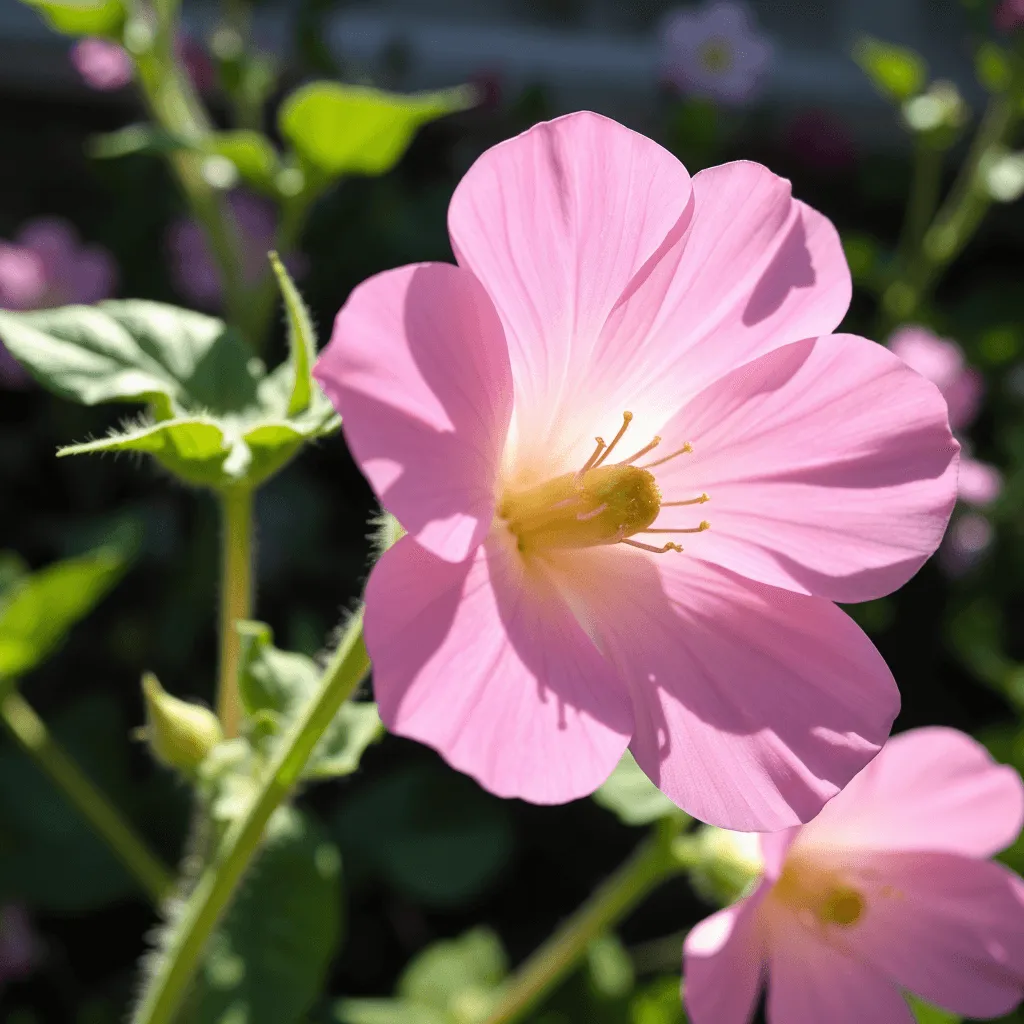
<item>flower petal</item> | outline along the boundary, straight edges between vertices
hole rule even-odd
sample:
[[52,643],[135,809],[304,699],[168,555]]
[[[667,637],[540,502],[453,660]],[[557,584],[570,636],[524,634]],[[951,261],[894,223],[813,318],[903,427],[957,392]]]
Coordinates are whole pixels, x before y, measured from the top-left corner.
[[985,748],[963,732],[941,726],[913,730],[891,738],[877,757],[800,833],[799,844],[836,848],[947,852],[986,858],[1010,845],[1018,836],[1024,823],[1024,783],[1013,768],[996,764]]
[[902,996],[884,974],[829,945],[807,929],[795,916],[783,911],[771,916],[771,949],[767,1009],[767,1024],[913,1024],[914,1018]]
[[456,768],[473,776],[482,786],[502,797],[519,797],[537,803],[561,803],[590,794],[610,775],[625,749],[632,730],[632,715],[625,689],[540,570],[531,571],[503,538],[486,540],[472,559],[458,566],[439,559],[405,537],[379,560],[367,585],[365,639],[373,664],[374,687],[382,720],[394,732],[433,746]]
[[758,909],[767,890],[763,887],[750,896],[708,917],[691,929],[684,944],[684,998],[688,1019],[695,1024],[746,1024],[752,1019],[764,980],[767,954]]
[[[682,407],[688,399],[736,367],[785,344],[832,331],[846,314],[851,294],[850,274],[837,233],[827,218],[792,198],[790,183],[756,163],[736,162],[702,171],[693,178],[694,210],[687,230],[627,290],[606,323],[599,348],[604,379],[618,385],[606,398],[607,407],[658,416],[652,433]],[[587,390],[599,391],[591,381]]]
[[899,708],[899,693],[884,662],[864,633],[832,603],[763,585],[685,555],[647,556],[618,546],[565,561],[559,572],[605,652],[631,684],[637,727],[631,748],[638,763],[661,790],[699,820],[738,831],[773,831],[807,821],[878,752]]
[[[665,244],[686,226],[691,208],[690,176],[675,157],[651,140],[597,114],[582,111],[541,124],[485,152],[468,171],[454,193],[449,212],[449,231],[459,264],[471,270],[486,287],[504,323],[515,378],[517,415],[522,411],[520,434],[530,430],[523,443],[543,445],[564,431],[557,423],[574,397],[586,393],[588,375],[602,373],[595,346],[609,312],[633,277]],[[579,428],[592,437],[595,427],[592,423]]]
[[855,870],[870,877],[873,890],[868,890],[863,919],[847,930],[850,949],[906,989],[933,1004],[963,1016],[986,1018],[1003,1016],[1024,998],[1024,881],[1002,865],[949,853],[873,853],[863,855]]
[[463,561],[481,541],[493,519],[495,479],[511,415],[512,388],[507,349],[500,322],[484,290],[470,273],[445,263],[402,267],[371,278],[355,289],[337,316],[331,341],[318,360],[314,374],[343,418],[343,430],[353,455],[383,504],[423,546],[450,561]]
[[[668,501],[707,492],[710,529],[692,547],[699,556],[764,583],[837,601],[854,602],[881,597],[905,583],[938,547],[956,498],[958,447],[948,427],[945,404],[937,389],[881,346],[854,336],[836,335],[789,344],[734,371],[699,394],[665,430],[667,449],[687,440],[694,444],[694,455],[673,460],[657,471],[659,486]],[[656,524],[669,526],[667,513]]]

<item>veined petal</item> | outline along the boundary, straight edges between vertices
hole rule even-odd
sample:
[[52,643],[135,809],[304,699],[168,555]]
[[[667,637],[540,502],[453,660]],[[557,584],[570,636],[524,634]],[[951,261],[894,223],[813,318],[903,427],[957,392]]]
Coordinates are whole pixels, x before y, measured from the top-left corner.
[[859,875],[865,877],[865,908],[861,921],[844,931],[844,940],[855,954],[907,990],[933,1004],[963,1016],[984,1018],[999,1017],[1011,1011],[1024,997],[1024,881],[1002,865],[951,853],[862,853],[854,869],[854,886]]
[[466,563],[457,565],[440,560],[407,536],[390,549],[375,566],[367,586],[365,636],[373,664],[374,691],[382,719],[392,731],[435,747],[454,767],[474,777],[484,787],[502,797],[520,797],[535,803],[561,803],[593,793],[617,765],[632,731],[632,714],[625,688],[540,570],[530,571],[504,538],[489,538]]
[[865,634],[832,603],[759,584],[685,554],[649,556],[616,547],[587,551],[588,557],[559,560],[559,577],[608,656],[631,685],[637,728],[630,748],[639,764],[660,789],[694,817],[736,831],[774,831],[807,821],[879,751],[899,707],[899,695],[888,668]]
[[798,844],[832,849],[947,852],[986,858],[1012,844],[1024,826],[1024,784],[1014,768],[996,764],[983,745],[958,730],[940,727],[919,728],[890,738],[879,755],[800,833]]
[[767,1008],[767,1024],[913,1024],[914,1018],[904,998],[882,972],[826,943],[792,913],[780,911],[770,916],[771,948]]
[[425,264],[403,267],[374,276],[355,289],[337,316],[331,340],[319,359],[313,372],[342,417],[345,437],[356,460],[383,504],[423,546],[450,561],[463,561],[482,540],[494,516],[496,474],[510,421],[513,398],[508,353],[500,321],[484,289],[469,272],[448,264]]
[[758,909],[767,889],[763,886],[748,897],[708,917],[691,929],[684,944],[684,998],[688,1019],[694,1024],[747,1024],[752,1019],[765,977],[767,953]]
[[[659,486],[667,499],[708,492],[711,500],[706,513],[712,527],[692,547],[699,556],[761,582],[838,601],[853,602],[877,598],[896,589],[910,578],[938,546],[955,502],[958,446],[949,431],[945,403],[937,389],[882,346],[854,336],[838,335],[792,343],[739,368],[704,390],[663,430],[669,446],[682,438],[694,444],[694,454],[667,464],[658,472]],[[665,514],[656,525],[669,525]]]
[[634,404],[650,408],[655,430],[683,406],[688,399],[736,367],[787,343],[833,331],[848,310],[851,293],[850,273],[837,233],[827,218],[792,198],[790,183],[757,163],[737,162],[701,171],[693,178],[694,210],[687,230],[629,285],[604,327],[598,350],[603,381],[612,384],[611,392],[588,379],[588,392],[601,391],[605,404],[639,411]]
[[[520,444],[541,446],[572,431],[563,422],[587,396],[588,377],[599,370],[595,346],[609,312],[633,277],[685,228],[691,209],[691,182],[683,165],[660,145],[600,115],[583,111],[540,124],[482,154],[454,192],[449,212],[449,231],[459,264],[471,270],[486,287],[499,312],[508,340],[515,382]],[[592,437],[595,425],[584,422],[577,428]]]

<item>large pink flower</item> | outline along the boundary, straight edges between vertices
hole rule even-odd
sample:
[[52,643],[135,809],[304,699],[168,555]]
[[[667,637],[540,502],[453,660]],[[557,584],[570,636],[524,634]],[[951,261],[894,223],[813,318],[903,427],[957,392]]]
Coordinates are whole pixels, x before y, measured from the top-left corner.
[[914,1018],[899,991],[905,990],[958,1015],[986,1018],[1005,1015],[1024,997],[1024,882],[1010,870],[985,860],[1017,839],[1024,817],[1024,787],[1014,769],[995,765],[982,747],[964,734],[947,728],[924,728],[891,739],[874,761],[808,825],[761,838],[764,874],[750,896],[708,918],[691,931],[685,946],[685,999],[692,1024],[743,1024],[752,1019],[761,988],[768,981],[768,1024],[912,1024]]
[[877,752],[899,706],[894,681],[869,640],[832,602],[872,599],[903,584],[938,545],[954,500],[956,451],[939,391],[878,344],[831,332],[847,310],[851,282],[836,232],[825,218],[791,198],[789,183],[744,161],[707,170],[694,177],[659,145],[603,117],[583,112],[537,126],[483,154],[454,192],[448,224],[458,263],[408,266],[375,276],[354,290],[315,373],[343,417],[349,447],[383,503],[410,532],[375,567],[368,585],[365,629],[381,714],[393,731],[426,742],[496,794],[560,803],[594,791],[629,744],[639,764],[672,799],[704,820],[750,829],[774,829],[808,819]]

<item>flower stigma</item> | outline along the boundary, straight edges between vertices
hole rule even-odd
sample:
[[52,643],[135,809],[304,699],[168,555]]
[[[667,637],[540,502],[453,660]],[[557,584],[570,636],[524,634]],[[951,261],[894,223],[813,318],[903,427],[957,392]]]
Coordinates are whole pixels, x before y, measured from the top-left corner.
[[693,499],[665,502],[651,469],[693,451],[689,443],[668,455],[642,466],[635,463],[662,443],[658,436],[627,459],[612,464],[606,461],[626,433],[634,415],[628,411],[623,413],[623,425],[609,444],[597,436],[595,451],[578,471],[566,473],[524,490],[506,492],[498,503],[497,514],[516,539],[519,552],[580,548],[620,543],[655,553],[684,550],[678,543],[668,542],[660,547],[633,539],[637,534],[681,534],[702,532],[711,526],[704,520],[697,527],[657,528],[653,526],[663,507],[697,505],[710,500],[706,492]]
[[799,858],[790,858],[772,891],[773,896],[791,909],[801,912],[806,916],[808,912],[817,923],[823,926],[849,927],[857,923],[863,916],[866,904],[863,894],[849,883],[838,871],[826,869]]

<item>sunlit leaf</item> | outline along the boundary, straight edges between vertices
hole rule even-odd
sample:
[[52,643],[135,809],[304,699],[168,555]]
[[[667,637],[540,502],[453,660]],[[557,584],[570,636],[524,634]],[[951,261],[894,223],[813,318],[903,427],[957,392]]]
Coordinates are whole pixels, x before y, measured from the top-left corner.
[[260,133],[252,130],[236,130],[214,133],[203,143],[203,150],[209,154],[223,157],[231,161],[241,178],[254,187],[265,192],[274,193],[276,177],[279,170],[279,160],[277,152],[268,138]]
[[22,0],[25,4],[37,10],[51,28],[66,35],[99,36],[116,37],[125,19],[125,12],[121,0]]
[[381,174],[395,165],[404,153],[419,127],[442,116],[471,107],[476,101],[474,90],[465,87],[408,95],[384,92],[376,89],[333,82],[313,82],[299,89],[284,100],[279,117],[280,132],[304,160],[328,179],[347,174]]
[[924,88],[927,78],[927,66],[922,57],[914,51],[887,43],[865,35],[856,44],[853,51],[854,58],[873,84],[882,94],[895,101],[902,102],[916,95]]
[[638,766],[631,753],[627,750],[610,777],[594,794],[593,799],[602,806],[611,811],[626,825],[643,826],[670,815],[686,817],[685,813],[656,787]]
[[961,1018],[956,1015],[932,1006],[913,996],[908,996],[908,1001],[914,1014],[917,1024],[960,1024]]

